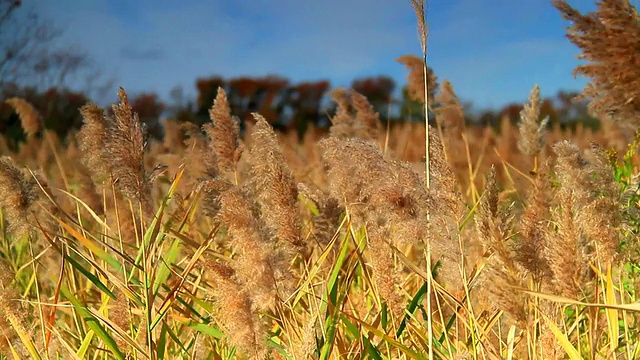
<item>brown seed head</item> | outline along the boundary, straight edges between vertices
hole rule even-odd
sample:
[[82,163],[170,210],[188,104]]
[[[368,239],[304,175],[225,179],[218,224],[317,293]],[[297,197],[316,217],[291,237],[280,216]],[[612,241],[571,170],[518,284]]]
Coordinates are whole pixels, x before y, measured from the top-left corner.
[[226,94],[223,88],[218,88],[217,96],[214,101],[214,105],[209,112],[212,122],[212,126],[208,126],[202,127],[212,141],[212,145],[217,155],[219,165],[226,171],[234,171],[244,149],[239,139],[239,119],[232,117]]
[[32,137],[41,129],[42,125],[42,121],[41,117],[39,113],[30,103],[25,100],[21,98],[11,98],[6,100],[6,103],[10,104],[14,108],[20,119],[22,127],[27,136],[28,137]]

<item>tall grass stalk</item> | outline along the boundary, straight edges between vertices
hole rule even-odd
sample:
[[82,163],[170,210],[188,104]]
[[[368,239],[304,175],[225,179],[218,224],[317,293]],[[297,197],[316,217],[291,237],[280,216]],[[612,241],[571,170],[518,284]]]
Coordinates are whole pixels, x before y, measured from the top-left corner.
[[[426,186],[427,190],[431,190],[430,155],[430,146],[429,103],[429,92],[427,58],[427,43],[428,31],[426,19],[427,14],[426,9],[427,3],[423,0],[410,0],[415,11],[418,23],[418,33],[420,41],[423,59],[423,76],[424,98],[425,143],[425,172]],[[430,241],[427,241],[426,248],[426,264],[428,271],[426,300],[427,298],[427,312],[428,342],[429,360],[433,359],[433,325],[431,297],[433,291],[432,282],[432,271],[431,256],[432,254]],[[430,222],[430,211],[427,214],[427,221]]]

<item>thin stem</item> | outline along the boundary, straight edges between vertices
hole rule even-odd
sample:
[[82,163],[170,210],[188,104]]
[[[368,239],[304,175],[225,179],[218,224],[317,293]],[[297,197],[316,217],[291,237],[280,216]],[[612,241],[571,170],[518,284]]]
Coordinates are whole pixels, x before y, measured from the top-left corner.
[[[431,182],[430,179],[430,141],[429,116],[429,104],[428,93],[429,89],[428,82],[427,51],[427,36],[428,34],[426,20],[426,3],[422,1],[421,7],[422,15],[417,18],[423,23],[419,24],[423,57],[423,72],[424,102],[425,132],[425,163],[426,185],[427,189],[430,189]],[[427,268],[428,266],[427,292],[426,296],[427,302],[427,307],[428,345],[429,359],[434,359],[433,348],[433,326],[432,307],[431,303],[432,283],[431,252],[430,241],[427,241]],[[430,222],[430,212],[427,212],[427,221]]]
[[[426,40],[427,36],[426,25],[425,26],[423,32],[424,41],[422,43],[424,84],[423,82],[424,92],[424,105],[425,127],[426,131],[425,132],[425,159],[426,181],[426,185],[429,190],[430,188],[430,153],[429,151],[430,147],[429,145],[430,141],[429,114],[429,107],[428,90],[429,92],[428,79],[427,54]],[[424,3],[423,8],[424,10]]]

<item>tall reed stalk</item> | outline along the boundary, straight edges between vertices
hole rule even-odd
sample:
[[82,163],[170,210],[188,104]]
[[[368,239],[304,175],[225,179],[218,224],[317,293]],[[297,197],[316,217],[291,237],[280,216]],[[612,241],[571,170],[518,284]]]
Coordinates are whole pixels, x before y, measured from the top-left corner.
[[[424,98],[425,134],[425,170],[426,186],[429,191],[431,185],[430,173],[429,118],[429,103],[428,96],[429,92],[427,62],[427,40],[428,32],[426,20],[426,4],[424,0],[410,0],[415,11],[418,22],[418,33],[420,41],[423,59],[423,76]],[[427,284],[427,292],[426,296],[427,302],[427,315],[428,337],[429,359],[433,359],[433,336],[431,298],[432,290],[431,253],[430,241],[427,241],[426,257],[428,273]],[[428,211],[427,216],[427,221],[430,222],[430,214]]]

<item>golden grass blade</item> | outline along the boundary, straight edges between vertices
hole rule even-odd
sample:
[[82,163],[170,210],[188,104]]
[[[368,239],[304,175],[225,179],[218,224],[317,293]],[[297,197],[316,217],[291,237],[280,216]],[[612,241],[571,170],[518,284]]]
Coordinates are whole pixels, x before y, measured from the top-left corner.
[[7,316],[7,320],[8,320],[12,327],[18,335],[21,341],[33,359],[37,360],[41,360],[42,358],[38,352],[34,343],[29,334],[26,333],[25,328],[23,324],[18,323],[18,319],[14,316]]
[[9,347],[14,360],[23,360],[21,356],[17,353],[11,341],[7,341]]
[[99,246],[92,241],[81,234],[72,227],[60,219],[56,217],[53,218],[67,231],[77,240],[83,245],[90,251],[105,261],[116,269],[120,269],[121,267],[120,263],[114,258]]
[[506,359],[508,360],[512,360],[513,358],[514,352],[515,338],[516,326],[512,325],[509,330],[507,338],[507,355]]
[[559,342],[571,360],[581,360],[582,358],[580,354],[576,348],[572,344],[564,333],[558,328],[556,324],[544,315],[542,315],[546,321],[549,328],[554,334],[556,338]]
[[88,350],[95,334],[94,330],[89,330],[86,334],[82,341],[80,346],[76,353],[76,356],[82,359],[85,359]]
[[611,354],[614,354],[619,345],[619,316],[618,311],[615,307],[617,306],[616,294],[614,288],[611,270],[611,266],[608,266],[607,269],[605,299],[605,303],[614,307],[607,308],[606,310],[609,332],[608,331],[609,343]]
[[637,302],[629,304],[618,304],[596,303],[592,303],[584,302],[550,294],[523,289],[517,288],[513,288],[528,294],[545,299],[553,302],[570,305],[579,305],[592,308],[598,308],[620,310],[625,311],[640,312],[640,302]]
[[79,198],[72,194],[64,190],[59,190],[63,193],[75,200],[78,204],[82,205],[84,209],[88,211],[91,216],[100,226],[109,231],[112,231],[108,224],[101,219],[95,212],[95,211]]
[[85,309],[95,318],[105,325],[114,332],[120,337],[128,344],[138,351],[138,354],[145,358],[149,359],[149,356],[141,346],[130,336],[122,329],[114,323],[108,319],[107,319],[98,312],[90,308]]

